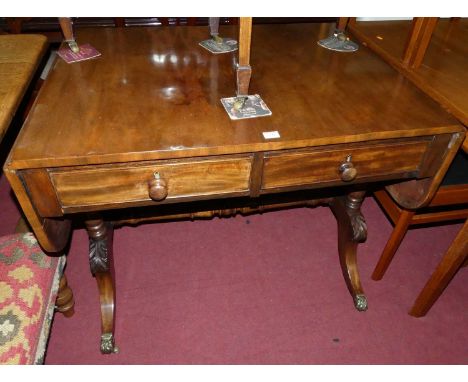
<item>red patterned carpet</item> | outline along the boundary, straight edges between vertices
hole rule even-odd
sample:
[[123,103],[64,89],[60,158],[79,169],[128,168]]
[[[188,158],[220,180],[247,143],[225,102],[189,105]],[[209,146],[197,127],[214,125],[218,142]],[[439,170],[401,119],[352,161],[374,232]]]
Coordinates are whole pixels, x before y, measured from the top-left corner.
[[[417,319],[406,314],[412,303],[461,225],[457,224],[410,230],[386,276],[378,283],[369,277],[391,230],[391,225],[374,200],[369,196],[362,207],[369,226],[368,240],[360,247],[359,264],[363,285],[369,299],[369,310],[362,314],[355,310],[342,277],[337,257],[336,223],[328,208],[298,209],[252,216],[207,221],[164,223],[115,230],[114,244],[117,285],[117,305],[116,340],[120,354],[103,356],[99,351],[100,321],[97,289],[87,263],[87,238],[84,230],[75,230],[68,259],[67,276],[76,298],[75,314],[70,320],[57,313],[53,324],[45,364],[466,364],[468,360],[468,269],[462,269],[426,317]],[[2,206],[1,235],[13,232],[19,214],[12,200],[7,182],[3,175],[0,181],[0,201]]]

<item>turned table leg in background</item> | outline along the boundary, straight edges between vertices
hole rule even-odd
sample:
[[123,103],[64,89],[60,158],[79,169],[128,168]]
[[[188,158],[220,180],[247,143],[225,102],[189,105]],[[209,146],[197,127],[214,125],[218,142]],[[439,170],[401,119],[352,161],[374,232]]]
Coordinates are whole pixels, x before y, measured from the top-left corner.
[[61,313],[66,317],[71,317],[74,313],[74,298],[73,293],[71,289],[68,284],[65,274],[62,274],[60,281],[59,288],[56,300],[56,310]]
[[368,310],[367,300],[361,285],[360,278],[357,266],[357,248],[359,242],[365,241],[367,234],[367,228],[364,218],[361,213],[360,208],[364,198],[365,192],[353,192],[346,196],[334,198],[330,206],[337,220],[338,226],[338,247],[341,267],[348,288],[353,298],[356,309],[360,311]]
[[91,271],[97,282],[100,296],[101,314],[101,328],[102,332],[101,339],[101,352],[106,354],[119,352],[114,343],[115,296],[113,260],[113,228],[111,224],[105,222],[101,219],[93,219],[85,222],[89,238],[89,259]]

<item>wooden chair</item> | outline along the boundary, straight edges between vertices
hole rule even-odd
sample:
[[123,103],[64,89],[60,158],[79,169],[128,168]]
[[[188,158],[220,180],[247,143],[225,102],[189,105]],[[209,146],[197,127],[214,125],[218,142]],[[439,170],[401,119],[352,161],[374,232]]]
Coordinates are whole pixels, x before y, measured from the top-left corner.
[[[393,223],[395,227],[372,274],[372,279],[381,280],[390,264],[409,227],[413,225],[442,222],[468,218],[468,154],[461,148],[449,169],[440,187],[428,207],[420,210],[413,211],[400,208],[388,194],[385,190],[376,191],[374,195]],[[467,246],[468,236],[468,228],[464,227],[441,262],[439,266],[412,308],[410,314],[417,317],[424,316],[454,275],[461,263],[465,262],[468,254]]]

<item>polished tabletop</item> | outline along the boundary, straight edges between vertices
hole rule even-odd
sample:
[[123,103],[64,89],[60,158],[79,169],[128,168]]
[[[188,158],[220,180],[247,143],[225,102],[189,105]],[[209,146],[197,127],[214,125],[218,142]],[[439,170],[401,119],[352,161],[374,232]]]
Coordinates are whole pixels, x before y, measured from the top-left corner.
[[[61,166],[120,162],[248,152],[287,148],[295,148],[460,131],[458,122],[407,80],[365,47],[354,53],[337,53],[318,47],[317,40],[330,34],[333,24],[291,24],[287,25],[254,25],[252,36],[251,64],[253,71],[249,94],[259,94],[272,111],[273,116],[239,121],[230,120],[219,99],[235,95],[235,54],[213,55],[197,44],[210,36],[207,27],[161,27],[80,29],[76,37],[79,43],[90,43],[103,54],[97,59],[71,64],[58,59],[43,86],[11,154],[11,168]],[[224,27],[220,31],[223,36],[237,37],[237,30],[233,27]],[[262,132],[279,131],[280,139],[266,140]]]
[[[421,66],[411,71],[412,76],[426,89],[430,88],[431,94],[437,96],[437,100],[455,115],[463,123],[468,126],[468,67],[468,18],[460,19],[439,19],[426,52]],[[394,58],[401,59],[412,24],[411,20],[401,21],[358,22],[355,27],[367,37]]]
[[0,35],[0,139],[2,138],[12,119],[32,78],[44,52],[47,44],[47,40],[45,36],[37,35]]

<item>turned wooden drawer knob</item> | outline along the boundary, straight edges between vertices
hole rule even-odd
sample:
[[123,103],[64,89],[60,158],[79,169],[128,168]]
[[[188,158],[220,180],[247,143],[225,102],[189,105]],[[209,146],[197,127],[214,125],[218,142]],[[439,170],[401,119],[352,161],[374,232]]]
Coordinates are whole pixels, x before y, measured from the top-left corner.
[[156,201],[160,201],[165,199],[168,195],[167,184],[165,180],[161,178],[159,172],[155,172],[153,178],[148,182],[149,186],[149,194],[150,198]]
[[352,156],[348,155],[345,161],[340,165],[339,170],[341,177],[343,181],[347,182],[351,181],[355,179],[357,175],[357,171],[352,162]]

